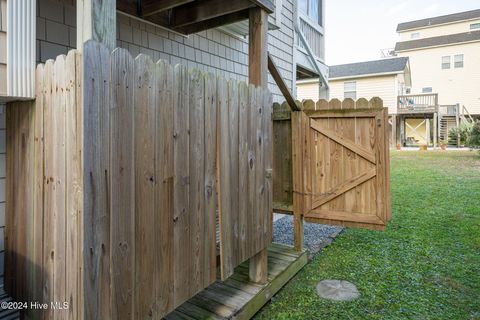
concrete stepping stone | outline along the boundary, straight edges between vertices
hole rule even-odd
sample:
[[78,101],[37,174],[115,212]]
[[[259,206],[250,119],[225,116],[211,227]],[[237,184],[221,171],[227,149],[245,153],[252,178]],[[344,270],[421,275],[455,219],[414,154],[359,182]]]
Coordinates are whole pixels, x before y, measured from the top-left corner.
[[360,297],[360,293],[357,288],[353,283],[347,281],[341,280],[323,280],[318,283],[316,287],[317,294],[322,298],[335,301],[350,301],[356,299]]

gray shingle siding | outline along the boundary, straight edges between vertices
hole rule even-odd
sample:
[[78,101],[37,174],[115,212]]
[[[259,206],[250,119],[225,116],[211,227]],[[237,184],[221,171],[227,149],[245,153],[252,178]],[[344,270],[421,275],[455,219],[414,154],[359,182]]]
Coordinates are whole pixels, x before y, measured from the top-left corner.
[[407,65],[408,61],[408,57],[396,57],[398,58],[393,58],[371,61],[347,64],[331,66],[329,68],[329,77],[330,79],[356,76],[363,75],[384,73],[399,72],[403,71]]
[[480,31],[473,31],[469,32],[442,36],[433,37],[422,39],[406,41],[396,43],[395,51],[399,51],[416,49],[448,45],[466,42],[475,41],[480,41]]
[[480,9],[476,9],[478,10],[474,10],[447,15],[418,20],[407,22],[402,23],[398,24],[397,28],[397,32],[402,31],[419,28],[449,23],[473,19],[480,18]]
[[[128,49],[133,56],[140,53],[147,54],[156,60],[162,59],[174,64],[180,63],[191,68],[196,68],[232,79],[243,81],[248,81],[248,39],[231,35],[217,29],[212,29],[191,35],[187,38],[118,13],[117,18],[117,46]],[[37,62],[43,62],[60,54],[65,54],[76,45],[75,14],[75,8],[71,6],[49,0],[38,0],[37,21]],[[268,50],[273,57],[285,81],[292,91],[294,84],[293,52],[294,48],[293,7],[293,0],[284,0],[282,11],[282,25],[280,29],[269,31]],[[269,74],[269,87],[273,94],[276,102],[284,99],[272,78]]]

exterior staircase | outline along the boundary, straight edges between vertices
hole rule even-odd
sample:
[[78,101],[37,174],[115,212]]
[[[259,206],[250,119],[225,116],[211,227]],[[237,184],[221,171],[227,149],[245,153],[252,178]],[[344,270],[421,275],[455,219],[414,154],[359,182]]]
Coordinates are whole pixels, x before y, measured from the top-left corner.
[[456,139],[452,139],[449,135],[449,133],[451,129],[456,127],[456,116],[444,115],[440,117],[439,126],[439,135],[440,141],[448,141],[448,145],[453,146],[457,146],[457,141]]

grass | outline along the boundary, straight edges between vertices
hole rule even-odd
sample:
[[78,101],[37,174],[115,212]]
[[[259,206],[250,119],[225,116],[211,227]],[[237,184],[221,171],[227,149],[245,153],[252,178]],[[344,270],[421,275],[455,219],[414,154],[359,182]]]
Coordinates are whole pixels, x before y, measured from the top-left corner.
[[[480,156],[473,152],[393,152],[391,164],[393,218],[384,232],[355,229],[347,229],[328,247],[319,254],[264,308],[257,314],[256,319],[480,319]],[[316,283],[324,279],[343,279],[355,283],[362,294],[361,298],[351,302],[336,303],[320,299],[315,292]]]

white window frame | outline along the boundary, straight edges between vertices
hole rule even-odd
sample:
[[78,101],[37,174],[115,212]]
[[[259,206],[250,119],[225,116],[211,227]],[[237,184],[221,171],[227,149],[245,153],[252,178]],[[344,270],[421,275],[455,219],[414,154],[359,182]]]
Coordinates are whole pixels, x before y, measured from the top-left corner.
[[[306,16],[311,21],[317,24],[318,25],[323,27],[324,22],[323,19],[323,1],[326,1],[324,0],[304,0],[307,4],[307,12],[304,12],[306,11],[300,9],[300,4],[298,4],[299,11],[300,11],[302,15]],[[319,10],[318,14],[318,18],[317,20],[313,19],[309,12],[310,10],[310,2],[312,1],[317,1],[318,3],[318,10]],[[298,0],[299,2],[302,0]]]
[[425,87],[423,88],[422,89],[422,93],[431,93],[433,92],[433,88],[431,87]]
[[471,24],[470,25],[470,30],[480,30],[480,23],[473,23]]
[[[441,59],[441,66],[442,70],[451,69],[451,56],[442,56]],[[444,62],[446,61],[447,58],[448,60],[448,62]]]
[[454,55],[454,67],[455,69],[459,68],[463,68],[464,66],[464,54],[458,54]]
[[350,98],[354,100],[358,99],[357,98],[357,82],[355,81],[345,81],[344,84],[344,99]]

